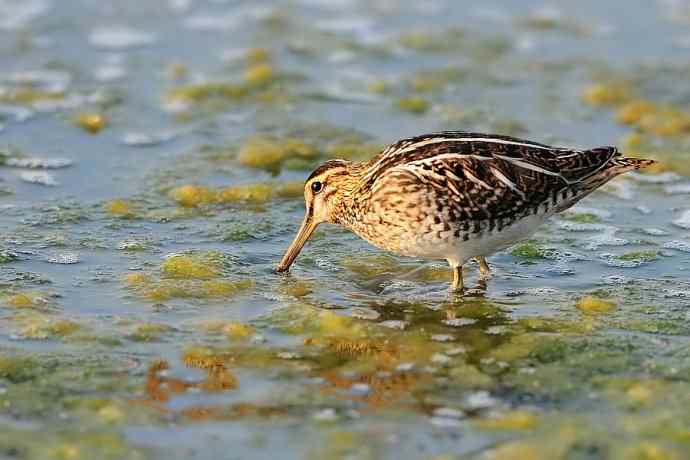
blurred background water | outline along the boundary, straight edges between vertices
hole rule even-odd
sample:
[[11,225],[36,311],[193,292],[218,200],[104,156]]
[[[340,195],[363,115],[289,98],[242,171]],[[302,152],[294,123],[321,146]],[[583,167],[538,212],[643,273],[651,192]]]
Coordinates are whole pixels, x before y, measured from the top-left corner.
[[[268,1],[190,0],[97,2],[84,0],[0,0],[0,458],[209,458],[648,459],[690,459],[689,271],[690,117],[690,4],[681,0],[609,2],[321,0]],[[286,278],[271,272],[302,220],[302,182],[312,168],[328,157],[364,160],[398,138],[447,129],[502,133],[568,146],[618,145],[625,153],[661,160],[655,171],[622,177],[543,227],[534,239],[491,257],[495,275],[482,288],[474,265],[466,268],[472,295],[459,300],[449,296],[447,265],[394,257],[333,226],[320,229]]]

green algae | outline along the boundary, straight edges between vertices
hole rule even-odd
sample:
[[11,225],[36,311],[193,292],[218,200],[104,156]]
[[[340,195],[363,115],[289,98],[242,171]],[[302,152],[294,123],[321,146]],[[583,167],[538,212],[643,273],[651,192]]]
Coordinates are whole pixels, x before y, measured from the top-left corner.
[[529,242],[518,245],[511,250],[511,254],[515,257],[526,263],[534,263],[534,260],[545,259],[545,254],[544,249],[535,243]]
[[630,252],[620,255],[616,255],[615,259],[623,261],[648,262],[655,260],[658,256],[658,251],[654,250],[647,250],[643,251],[636,251]]
[[597,215],[592,213],[582,212],[565,212],[558,215],[565,220],[580,223],[589,224],[601,222],[601,218]]
[[10,263],[19,260],[19,256],[15,253],[9,250],[4,250],[0,249],[0,264]]

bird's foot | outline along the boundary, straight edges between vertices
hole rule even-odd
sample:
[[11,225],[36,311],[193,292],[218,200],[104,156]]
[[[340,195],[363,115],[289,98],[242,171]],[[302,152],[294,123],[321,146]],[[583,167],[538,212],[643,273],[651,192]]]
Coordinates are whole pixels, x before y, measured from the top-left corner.
[[479,265],[479,269],[482,276],[483,277],[488,277],[491,275],[491,271],[485,257],[481,256],[476,256],[475,259]]

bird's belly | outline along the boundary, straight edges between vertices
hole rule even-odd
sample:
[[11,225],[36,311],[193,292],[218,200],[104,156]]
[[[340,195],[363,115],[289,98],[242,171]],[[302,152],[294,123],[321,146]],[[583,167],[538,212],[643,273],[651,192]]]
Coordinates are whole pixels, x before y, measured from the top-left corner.
[[395,244],[391,244],[392,239],[380,238],[365,238],[374,245],[400,255],[436,260],[441,259],[452,260],[462,264],[473,257],[480,256],[486,256],[508,247],[528,237],[535,232],[549,215],[530,215],[504,227],[500,230],[489,230],[488,221],[481,224],[482,231],[475,233],[469,233],[468,239],[464,239],[462,231],[457,237],[454,230],[445,231],[413,229],[399,235]]

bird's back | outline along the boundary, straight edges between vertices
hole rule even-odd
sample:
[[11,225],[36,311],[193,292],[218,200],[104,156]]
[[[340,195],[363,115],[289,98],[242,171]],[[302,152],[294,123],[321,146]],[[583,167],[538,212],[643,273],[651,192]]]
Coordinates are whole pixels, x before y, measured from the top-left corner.
[[[652,161],[623,158],[615,147],[602,147],[584,150],[556,147],[512,137],[453,131],[426,135],[402,140],[384,150],[368,163],[360,179],[359,192],[366,200],[371,222],[378,222],[381,230],[388,226],[387,233],[396,232],[401,239],[407,234],[417,239],[421,237],[443,239],[454,238],[466,241],[478,236],[501,231],[531,216],[543,218],[566,209],[614,177],[624,172],[650,165]],[[386,231],[382,231],[380,237],[385,238]]]

